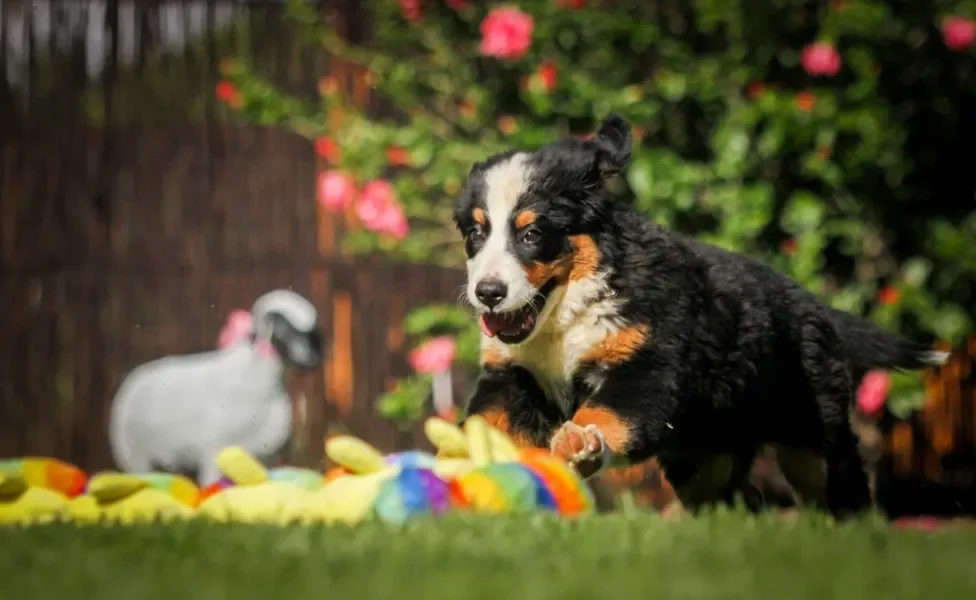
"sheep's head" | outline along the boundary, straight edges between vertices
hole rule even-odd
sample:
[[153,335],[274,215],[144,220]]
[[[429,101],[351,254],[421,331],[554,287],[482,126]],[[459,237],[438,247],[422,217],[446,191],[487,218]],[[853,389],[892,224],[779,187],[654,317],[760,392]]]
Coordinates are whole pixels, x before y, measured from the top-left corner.
[[323,359],[322,344],[322,334],[318,321],[317,311],[309,301],[300,295],[289,290],[275,290],[261,296],[255,303],[251,312],[253,319],[253,335],[255,340],[270,342],[285,363],[291,366],[304,369],[316,369]]

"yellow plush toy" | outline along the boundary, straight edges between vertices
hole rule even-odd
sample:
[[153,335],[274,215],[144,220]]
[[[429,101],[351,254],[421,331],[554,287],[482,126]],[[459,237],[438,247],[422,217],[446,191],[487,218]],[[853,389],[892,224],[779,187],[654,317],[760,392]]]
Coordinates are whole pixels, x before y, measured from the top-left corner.
[[143,476],[111,472],[96,474],[89,480],[86,493],[73,499],[68,508],[68,515],[75,521],[81,523],[94,523],[102,521],[125,524],[129,524],[162,520],[183,519],[192,517],[194,512],[192,506],[169,492],[154,485],[153,481]]
[[348,523],[355,523],[368,517],[372,512],[374,501],[384,483],[394,476],[400,470],[394,465],[388,464],[382,454],[372,446],[356,437],[343,435],[329,439],[326,443],[326,455],[340,466],[347,473],[336,477],[327,483],[315,494],[311,509],[319,521],[330,523],[339,522]]
[[297,485],[271,479],[267,471],[256,459],[240,447],[229,447],[217,456],[217,465],[222,473],[236,485],[221,490],[203,501],[197,509],[197,516],[223,522],[267,523],[278,524],[315,521],[317,515],[311,510],[313,493]]
[[424,424],[425,434],[437,450],[437,462],[433,469],[439,476],[449,479],[456,478],[476,468],[495,463],[517,462],[521,452],[508,436],[499,430],[489,425],[480,416],[473,416],[466,420],[463,429],[448,421],[437,417],[430,417]]
[[0,525],[21,524],[30,524],[54,521],[64,517],[68,506],[68,499],[59,492],[41,487],[28,485],[26,480],[21,474],[6,472],[0,472]]

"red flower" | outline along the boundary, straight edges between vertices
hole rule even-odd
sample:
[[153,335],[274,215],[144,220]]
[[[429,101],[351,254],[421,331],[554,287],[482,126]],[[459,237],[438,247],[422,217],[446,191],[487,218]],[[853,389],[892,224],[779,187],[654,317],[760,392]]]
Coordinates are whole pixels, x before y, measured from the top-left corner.
[[504,59],[516,59],[525,55],[531,45],[534,22],[531,16],[514,7],[503,7],[491,10],[482,22],[480,27],[482,36],[480,48],[482,54]]
[[386,148],[386,156],[388,164],[393,167],[397,167],[404,166],[409,164],[409,156],[406,150],[401,147],[393,145]]
[[327,96],[335,93],[338,89],[338,82],[335,76],[328,76],[320,79],[318,85],[319,93],[323,96]]
[[558,74],[556,65],[551,61],[543,61],[540,65],[535,74],[541,83],[542,87],[546,93],[552,93],[558,84]]
[[449,370],[456,354],[456,344],[454,338],[447,336],[441,336],[432,339],[411,351],[408,356],[408,362],[416,372],[424,374],[435,374]]
[[579,10],[583,8],[586,4],[586,0],[558,0],[557,3],[558,6],[572,10]]
[[404,18],[409,21],[416,21],[422,17],[422,0],[399,0],[400,5]]
[[512,116],[503,116],[498,119],[497,124],[498,128],[503,134],[508,135],[514,133],[517,128],[517,120]]
[[330,163],[334,164],[340,161],[341,152],[338,146],[332,138],[326,136],[320,138],[315,141],[315,151],[318,156],[325,159]]
[[792,255],[797,251],[798,247],[798,243],[793,239],[787,239],[781,242],[781,249],[784,254],[788,255]]
[[469,4],[469,0],[446,0],[449,7],[459,12],[467,8]]
[[365,185],[356,204],[355,211],[362,225],[374,232],[387,234],[399,239],[404,239],[409,233],[409,225],[402,206],[396,198],[393,187],[389,182],[382,180],[374,180]]
[[878,370],[874,370],[867,373],[863,378],[857,390],[856,398],[859,412],[867,416],[877,415],[885,405],[890,387],[891,383],[890,376],[884,371]]
[[761,97],[766,91],[766,87],[764,83],[758,81],[754,81],[749,83],[746,90],[747,96],[751,99],[757,99]]
[[942,25],[942,30],[944,42],[948,48],[954,51],[966,51],[971,47],[976,39],[976,21],[962,17],[956,16],[952,16],[945,19]]
[[805,47],[801,54],[801,65],[808,74],[814,76],[833,76],[837,74],[841,67],[841,57],[832,44],[825,42],[816,42]]
[[886,286],[879,291],[877,297],[879,302],[884,305],[894,305],[900,300],[900,292],[897,288],[890,286]]
[[242,98],[235,84],[229,81],[223,80],[216,85],[215,94],[218,99],[223,102],[234,108],[238,108],[242,103]]
[[319,174],[317,190],[319,202],[323,208],[332,212],[342,212],[354,200],[356,191],[354,181],[348,174],[338,171],[324,171]]
[[805,112],[809,112],[814,108],[816,101],[815,97],[811,92],[806,91],[795,94],[794,103],[797,109]]

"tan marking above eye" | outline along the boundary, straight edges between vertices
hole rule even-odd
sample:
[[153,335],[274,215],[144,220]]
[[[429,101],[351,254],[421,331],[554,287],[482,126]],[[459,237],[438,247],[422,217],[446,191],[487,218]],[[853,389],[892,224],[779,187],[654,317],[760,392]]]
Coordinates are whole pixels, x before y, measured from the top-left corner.
[[484,211],[480,208],[474,208],[472,212],[472,216],[475,221],[483,226],[487,226],[487,217]]
[[524,210],[517,214],[514,220],[514,225],[516,229],[521,229],[530,225],[537,220],[537,214],[531,210]]

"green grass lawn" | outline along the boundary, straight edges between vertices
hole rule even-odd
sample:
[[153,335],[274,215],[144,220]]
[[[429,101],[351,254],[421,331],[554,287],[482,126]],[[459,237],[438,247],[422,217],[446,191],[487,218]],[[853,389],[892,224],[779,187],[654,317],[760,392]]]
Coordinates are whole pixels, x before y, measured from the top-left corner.
[[813,515],[788,523],[771,516],[757,519],[727,511],[674,524],[652,516],[608,515],[570,522],[543,516],[460,518],[415,522],[401,528],[368,523],[357,527],[268,527],[190,523],[122,528],[80,528],[62,525],[0,530],[0,598],[15,600],[160,600],[337,599],[432,600],[438,598],[509,600],[513,598],[676,599],[870,599],[919,598],[945,600],[976,597],[976,533],[969,531],[920,532],[895,530],[876,520],[837,526]]

